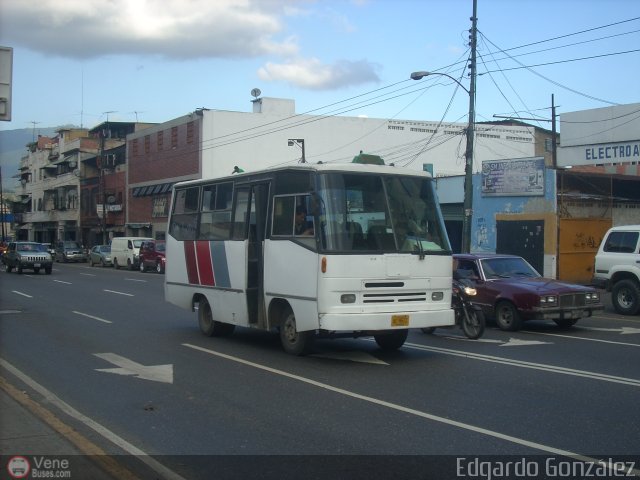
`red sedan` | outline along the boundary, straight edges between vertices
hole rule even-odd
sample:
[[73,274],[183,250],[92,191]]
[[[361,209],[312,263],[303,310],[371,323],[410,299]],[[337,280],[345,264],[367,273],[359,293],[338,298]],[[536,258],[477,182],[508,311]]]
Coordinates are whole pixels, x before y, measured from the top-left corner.
[[478,290],[473,302],[481,307],[486,317],[493,318],[502,330],[514,331],[520,329],[525,320],[552,320],[560,327],[567,328],[573,325],[581,318],[591,316],[593,312],[605,309],[597,289],[590,287],[542,277],[526,260],[519,256],[498,254],[455,254],[454,259],[454,276],[467,279]]

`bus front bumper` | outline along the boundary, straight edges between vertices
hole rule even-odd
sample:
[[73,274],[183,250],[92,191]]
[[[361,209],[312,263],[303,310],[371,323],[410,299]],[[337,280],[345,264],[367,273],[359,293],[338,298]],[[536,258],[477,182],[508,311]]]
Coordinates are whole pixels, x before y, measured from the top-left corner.
[[377,331],[395,329],[438,327],[453,326],[455,323],[454,312],[451,308],[444,310],[410,312],[402,313],[392,312],[358,313],[351,314],[345,313],[335,313],[319,314],[319,329],[329,331]]

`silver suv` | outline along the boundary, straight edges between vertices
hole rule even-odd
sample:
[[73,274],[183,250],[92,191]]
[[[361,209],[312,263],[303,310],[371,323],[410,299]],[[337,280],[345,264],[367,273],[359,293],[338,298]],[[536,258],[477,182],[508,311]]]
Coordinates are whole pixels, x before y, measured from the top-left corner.
[[39,273],[40,269],[44,269],[46,274],[52,274],[52,258],[46,247],[39,243],[33,242],[10,242],[7,251],[2,257],[5,271],[9,274],[15,268],[18,273],[22,273],[24,269],[28,269],[33,270],[35,274]]
[[640,311],[640,225],[617,226],[608,230],[600,246],[595,258],[593,284],[611,292],[613,305],[617,313],[625,315],[634,315]]

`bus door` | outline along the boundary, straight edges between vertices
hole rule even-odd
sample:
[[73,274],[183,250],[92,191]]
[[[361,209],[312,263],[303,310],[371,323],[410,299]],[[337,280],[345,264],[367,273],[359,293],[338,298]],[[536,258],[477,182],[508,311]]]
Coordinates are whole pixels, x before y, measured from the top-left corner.
[[247,190],[250,200],[250,206],[247,235],[248,242],[247,263],[247,306],[249,323],[266,329],[266,318],[264,300],[264,269],[263,246],[265,237],[269,192],[269,183],[262,183],[240,188]]

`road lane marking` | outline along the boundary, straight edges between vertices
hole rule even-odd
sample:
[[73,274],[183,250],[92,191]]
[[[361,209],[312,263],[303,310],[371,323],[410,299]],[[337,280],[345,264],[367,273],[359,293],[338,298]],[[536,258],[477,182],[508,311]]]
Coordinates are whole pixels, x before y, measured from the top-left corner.
[[336,360],[342,360],[363,363],[385,365],[389,365],[389,364],[365,352],[359,351],[346,351],[344,352],[325,352],[308,355],[318,358],[324,358]]
[[109,324],[113,323],[112,322],[95,316],[87,314],[77,311],[72,311],[72,313],[83,316],[102,322]]
[[15,293],[22,296],[29,298],[33,298],[32,296],[25,293],[19,291],[13,290],[12,293]]
[[553,342],[533,341],[522,340],[516,338],[510,337],[506,342],[502,340],[488,339],[471,339],[466,337],[456,336],[439,335],[435,334],[439,337],[454,340],[469,342],[490,343],[499,344],[500,347],[522,346],[539,345],[553,345]]
[[610,382],[640,387],[640,380],[624,377],[622,377],[556,366],[523,361],[501,357],[486,355],[465,351],[461,351],[437,347],[433,347],[419,344],[405,343],[404,347],[467,358],[518,367],[540,370],[555,373],[569,375]]
[[54,280],[54,282],[59,283],[70,285],[73,283],[65,281],[59,280]]
[[628,316],[618,315],[594,315],[592,318],[599,320],[602,319],[618,321],[623,321],[635,323],[640,323],[640,320],[637,320],[633,318],[628,318]]
[[599,331],[610,332],[616,332],[623,335],[634,334],[640,334],[640,328],[632,327],[609,328],[591,327],[587,327],[581,326],[580,329],[583,330]]
[[82,273],[81,271],[80,275],[89,276],[95,277],[97,275],[93,274],[87,273]]
[[405,413],[469,431],[496,438],[512,443],[552,454],[568,457],[584,462],[598,462],[598,459],[590,457],[570,451],[561,449],[495,431],[417,410],[387,401],[364,395],[294,374],[226,354],[183,342],[183,346],[215,356],[261,370],[308,384],[339,394]]
[[146,366],[116,354],[112,353],[96,353],[94,355],[102,359],[119,367],[120,368],[96,369],[98,371],[136,377],[137,378],[171,384],[173,383],[173,365],[171,364]]
[[554,336],[564,338],[580,340],[596,342],[611,344],[629,346],[636,347],[640,347],[640,344],[614,341],[574,336],[563,334],[557,334],[540,332],[526,331],[521,331],[524,333],[537,335],[541,335]]
[[[33,389],[42,395],[47,402],[54,405],[68,415],[79,421],[99,434],[129,454],[136,457],[159,475],[161,478],[171,480],[186,480],[186,479],[168,468],[156,460],[144,451],[135,446],[97,422],[86,416],[62,400],[53,393],[43,386],[5,360],[0,357],[0,365]],[[70,428],[64,432],[74,431]]]
[[139,282],[146,283],[147,281],[148,280],[138,279],[130,278],[126,278],[123,280],[128,281]]
[[103,291],[116,294],[133,297],[135,295],[122,292],[105,289]]

